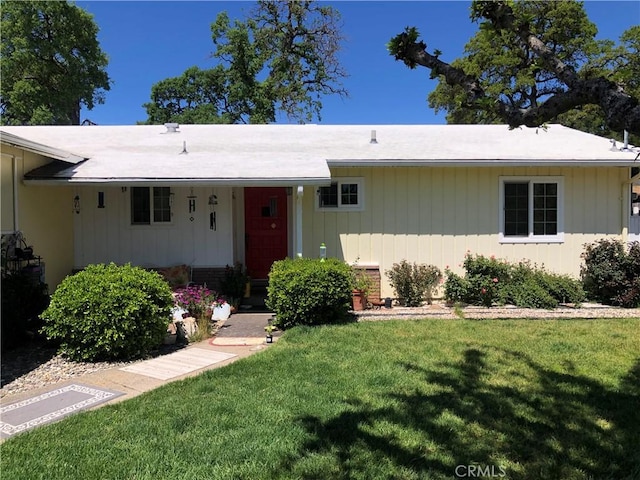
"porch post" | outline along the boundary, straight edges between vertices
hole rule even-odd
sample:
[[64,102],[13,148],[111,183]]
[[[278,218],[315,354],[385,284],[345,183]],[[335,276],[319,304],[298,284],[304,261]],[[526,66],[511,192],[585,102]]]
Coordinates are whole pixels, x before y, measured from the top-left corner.
[[302,239],[302,235],[303,231],[302,226],[302,222],[303,218],[302,213],[302,203],[304,188],[303,186],[299,185],[296,192],[296,229],[295,248],[297,257],[302,257],[303,250]]

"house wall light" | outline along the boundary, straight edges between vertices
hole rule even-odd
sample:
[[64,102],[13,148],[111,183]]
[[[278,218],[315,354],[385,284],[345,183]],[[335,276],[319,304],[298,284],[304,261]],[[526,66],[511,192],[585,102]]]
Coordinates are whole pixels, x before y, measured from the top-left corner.
[[80,212],[80,199],[79,195],[75,195],[73,201],[73,211],[77,214],[81,213]]

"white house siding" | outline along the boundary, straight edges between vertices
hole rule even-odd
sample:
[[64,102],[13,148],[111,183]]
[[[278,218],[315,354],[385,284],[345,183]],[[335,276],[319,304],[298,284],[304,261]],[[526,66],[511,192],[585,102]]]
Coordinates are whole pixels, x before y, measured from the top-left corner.
[[[408,167],[364,168],[332,168],[332,177],[364,177],[364,212],[323,212],[316,210],[316,189],[307,188],[304,198],[304,248],[306,256],[315,256],[321,242],[326,243],[328,254],[355,263],[379,265],[382,276],[382,296],[394,295],[383,272],[402,259],[435,265],[443,270],[446,266],[462,274],[461,264],[467,251],[514,261],[528,259],[553,271],[578,277],[584,244],[608,236],[620,238],[622,227],[622,185],[629,173],[625,168],[569,168],[551,167],[529,168],[448,168]],[[499,244],[499,176],[564,176],[564,242],[559,244]]]
[[[112,262],[120,264],[129,262],[143,267],[164,267],[187,263],[193,267],[222,267],[233,262],[232,197],[230,188],[193,187],[193,194],[196,198],[196,209],[194,213],[189,213],[187,197],[192,194],[190,187],[170,187],[173,194],[172,222],[168,224],[144,225],[131,225],[130,206],[130,186],[124,192],[122,187],[80,186],[73,190],[80,198],[80,213],[74,215],[75,249],[74,262],[77,269],[89,264]],[[217,230],[210,230],[208,197],[214,193],[218,196],[216,210]],[[99,191],[104,191],[105,208],[97,208]]]
[[27,186],[22,182],[24,173],[51,161],[33,153],[3,145],[2,150],[1,188],[2,192],[2,233],[8,233],[14,229],[13,201],[13,156],[17,157],[17,192],[18,210],[17,227],[23,234],[28,245],[33,246],[34,254],[41,257],[45,268],[45,281],[49,286],[51,291],[71,272],[73,267],[72,202],[71,190],[66,186],[54,187]]

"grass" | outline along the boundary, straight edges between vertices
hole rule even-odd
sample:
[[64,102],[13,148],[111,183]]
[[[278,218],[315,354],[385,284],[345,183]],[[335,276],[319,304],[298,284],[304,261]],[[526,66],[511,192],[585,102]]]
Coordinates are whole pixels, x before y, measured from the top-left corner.
[[469,464],[509,479],[628,479],[640,477],[640,451],[637,446],[640,417],[640,319],[613,320],[510,321],[438,320],[378,322],[289,330],[274,347],[225,367],[168,385],[122,403],[106,406],[17,436],[0,445],[2,478],[23,479],[326,479],[446,479],[467,473]]

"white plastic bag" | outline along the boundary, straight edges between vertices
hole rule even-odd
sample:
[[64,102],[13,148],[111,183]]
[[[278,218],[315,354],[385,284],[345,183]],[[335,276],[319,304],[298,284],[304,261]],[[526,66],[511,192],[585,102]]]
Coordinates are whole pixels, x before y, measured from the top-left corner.
[[226,320],[230,317],[231,311],[230,305],[226,302],[224,302],[215,306],[213,310],[212,316],[212,320],[218,321],[221,320]]

